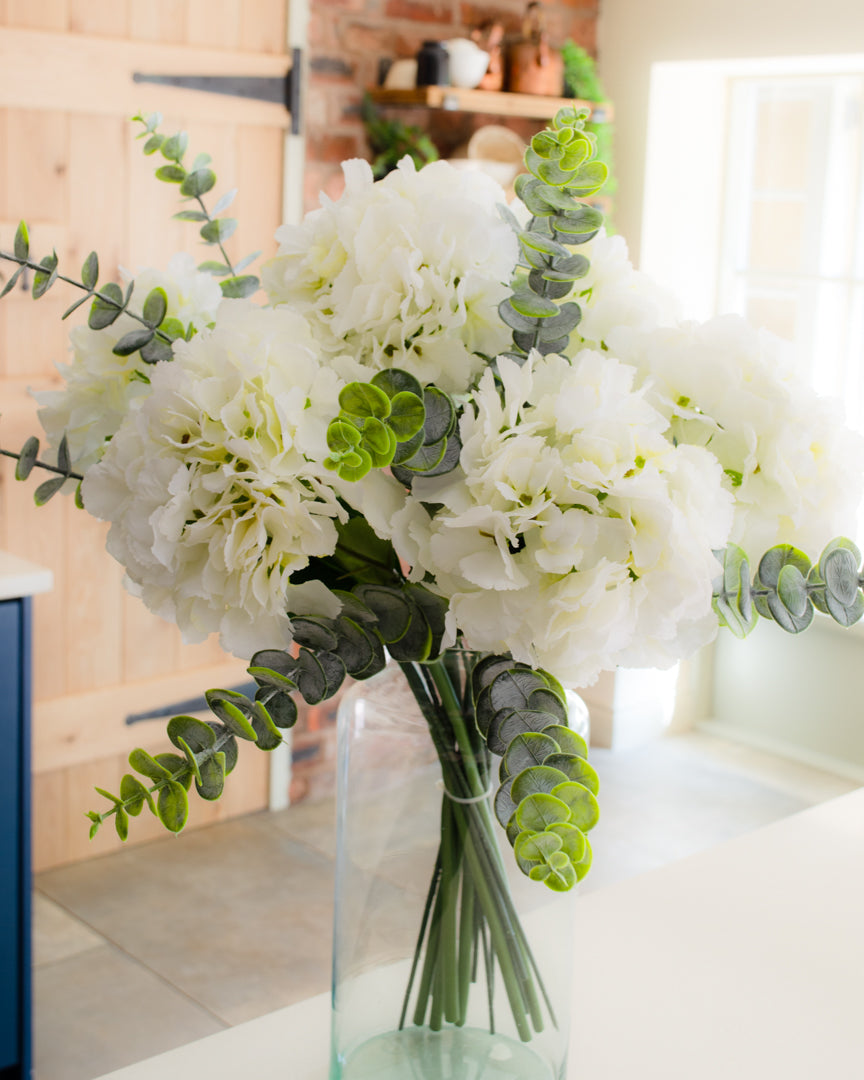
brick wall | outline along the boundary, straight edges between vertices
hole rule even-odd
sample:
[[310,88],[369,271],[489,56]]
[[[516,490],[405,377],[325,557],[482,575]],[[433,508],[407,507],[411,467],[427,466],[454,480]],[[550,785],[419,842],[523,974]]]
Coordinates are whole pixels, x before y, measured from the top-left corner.
[[[518,37],[527,0],[500,0],[496,3],[470,2],[463,0],[313,0],[309,28],[309,76],[306,105],[307,159],[305,182],[307,209],[316,206],[321,189],[335,197],[342,191],[340,162],[349,157],[368,156],[359,110],[364,89],[376,85],[381,62],[415,55],[423,41],[467,36],[471,29],[494,17],[502,21],[508,36]],[[499,117],[408,110],[398,113],[406,122],[427,127],[443,156],[468,140],[474,129],[484,123],[509,123],[525,138],[539,127],[535,122],[504,121]],[[569,37],[594,54],[599,0],[549,0],[544,5],[552,45],[559,46]]]
[[[423,41],[467,36],[471,29],[494,17],[502,21],[508,35],[519,36],[525,0],[501,0],[494,4],[456,0],[312,0],[309,33],[309,76],[305,111],[307,139],[305,194],[307,209],[316,206],[321,189],[336,198],[342,192],[341,160],[369,154],[359,113],[363,90],[377,84],[381,62],[415,55]],[[294,731],[291,800],[323,798],[334,788],[337,698],[315,707],[303,707]],[[466,141],[477,127],[485,123],[508,123],[526,139],[541,126],[539,121],[509,120],[500,117],[414,110],[397,112],[406,122],[426,127],[443,156]],[[593,53],[596,46],[596,21],[599,0],[551,0],[544,6],[552,45],[559,46],[569,37]]]

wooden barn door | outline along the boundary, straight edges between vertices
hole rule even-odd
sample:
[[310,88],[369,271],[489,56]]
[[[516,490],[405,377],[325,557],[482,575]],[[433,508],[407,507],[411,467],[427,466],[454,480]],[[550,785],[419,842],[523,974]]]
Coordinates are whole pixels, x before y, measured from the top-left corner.
[[[232,212],[241,223],[230,243],[235,259],[262,246],[265,258],[275,250],[273,234],[282,217],[284,141],[291,120],[284,106],[133,82],[132,73],[280,76],[287,72],[286,0],[0,0],[0,246],[9,249],[19,218],[31,224],[32,250],[40,257],[55,248],[73,277],[90,249],[99,251],[103,281],[123,267],[164,266],[174,251],[189,250],[200,260],[212,257],[192,226],[171,219],[180,206],[177,188],[154,180],[155,158],[144,158],[129,119],[137,111],[164,113],[163,131],[187,130],[191,157],[201,150],[211,153],[219,180],[213,198],[232,187],[240,188]],[[120,844],[108,826],[89,844],[84,813],[100,803],[93,784],[116,789],[132,745],[164,749],[164,718],[128,724],[126,719],[196,697],[207,687],[246,682],[242,664],[222,654],[215,641],[184,647],[175,628],[158,620],[122,590],[120,569],[104,551],[105,526],[75,508],[70,498],[58,498],[40,510],[32,504],[33,484],[15,483],[8,458],[0,480],[0,547],[52,568],[56,582],[53,594],[36,599],[34,682],[34,866],[40,870],[109,850]],[[54,362],[67,360],[67,326],[59,316],[72,299],[70,288],[60,284],[37,303],[17,289],[0,303],[0,445],[17,449],[38,426],[29,390],[58,385]],[[193,805],[192,826],[267,805],[267,756],[245,753],[221,803]],[[156,822],[134,822],[134,838],[147,839],[161,830]]]

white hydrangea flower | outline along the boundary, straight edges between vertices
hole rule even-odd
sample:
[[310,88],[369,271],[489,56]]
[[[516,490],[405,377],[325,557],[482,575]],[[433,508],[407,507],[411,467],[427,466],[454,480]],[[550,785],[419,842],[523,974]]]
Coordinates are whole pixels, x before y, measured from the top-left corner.
[[[141,324],[125,313],[107,327],[96,331],[85,325],[74,328],[70,335],[73,356],[72,363],[56,365],[66,385],[61,390],[38,392],[33,395],[41,406],[38,415],[51,446],[56,449],[66,433],[74,470],[82,473],[98,460],[130,409],[137,408],[149,391],[149,382],[153,369],[137,353],[127,357],[116,356],[112,350],[119,340],[130,331],[141,328]],[[218,282],[210,275],[197,271],[192,255],[178,254],[171,259],[166,272],[144,268],[134,278],[133,303],[142,304],[151,290],[160,287],[166,291],[168,316],[200,330],[212,322],[222,297]]]
[[335,203],[322,196],[322,208],[309,214],[300,226],[283,226],[277,233],[280,254],[263,268],[263,283],[273,304],[287,304],[306,315],[323,350],[341,364],[359,365],[367,372],[398,366],[452,394],[464,391],[485,364],[476,354],[495,355],[509,345],[510,332],[497,315],[498,304],[509,294],[508,286],[517,258],[517,241],[511,229],[500,218],[497,207],[505,200],[499,185],[481,173],[457,171],[446,162],[434,162],[418,171],[407,157],[396,170],[376,184],[368,163],[360,160],[345,163],[346,191]]
[[214,327],[177,346],[175,360],[155,367],[149,395],[123,422],[101,461],[87,472],[82,491],[88,512],[111,522],[107,549],[126,569],[131,585],[151,610],[177,623],[188,641],[219,631],[225,648],[246,659],[259,647],[285,647],[291,641],[287,611],[335,615],[341,605],[320,582],[292,586],[291,576],[307,567],[310,557],[332,555],[337,541],[335,522],[347,518],[325,468],[327,423],[337,414],[341,382],[333,371],[320,366],[311,334],[303,317],[284,309],[262,309],[243,299],[221,303]]
[[725,470],[724,485],[735,497],[735,519],[731,537],[755,559],[773,544],[791,542],[815,558],[831,537],[853,531],[861,488],[860,464],[864,441],[842,425],[842,406],[818,396],[793,370],[789,345],[766,331],[756,331],[742,318],[730,314],[701,324],[687,324],[644,333],[623,326],[609,335],[609,345],[617,354],[638,369],[652,403],[671,420],[671,435],[680,442],[706,446]]
[[[570,685],[586,685],[617,663],[666,666],[717,632],[711,609],[711,582],[718,569],[711,549],[724,546],[731,522],[731,497],[721,489],[721,469],[707,450],[672,446],[666,437],[667,420],[633,389],[635,371],[608,354],[586,350],[573,359],[532,356],[523,367],[499,357],[504,397],[487,371],[460,423],[463,449],[458,470],[440,478],[415,481],[412,497],[392,521],[396,549],[412,566],[415,580],[431,573],[435,589],[449,599],[452,615],[471,649],[512,652],[517,659],[549,669]],[[443,507],[431,517],[423,503]]]
[[592,240],[577,249],[590,260],[587,276],[577,280],[571,298],[578,302],[582,310],[582,318],[571,337],[570,353],[574,354],[584,347],[598,348],[607,343],[612,331],[623,326],[645,331],[676,323],[678,312],[677,300],[645,274],[635,269],[630,261],[626,243],[620,235],[609,236],[603,228]]

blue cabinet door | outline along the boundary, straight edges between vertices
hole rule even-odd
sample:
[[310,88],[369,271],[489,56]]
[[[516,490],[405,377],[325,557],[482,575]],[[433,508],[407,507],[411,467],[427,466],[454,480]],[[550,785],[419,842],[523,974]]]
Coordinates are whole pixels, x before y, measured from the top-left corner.
[[30,1076],[30,897],[29,774],[29,600],[0,601],[0,1080],[27,1080]]

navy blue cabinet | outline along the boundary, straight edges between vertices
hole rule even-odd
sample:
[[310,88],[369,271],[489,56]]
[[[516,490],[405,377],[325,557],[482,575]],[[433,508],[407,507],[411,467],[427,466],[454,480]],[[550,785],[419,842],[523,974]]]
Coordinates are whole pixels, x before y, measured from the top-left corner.
[[0,1080],[28,1080],[31,1076],[31,909],[30,820],[30,685],[30,599],[21,598],[0,600]]

